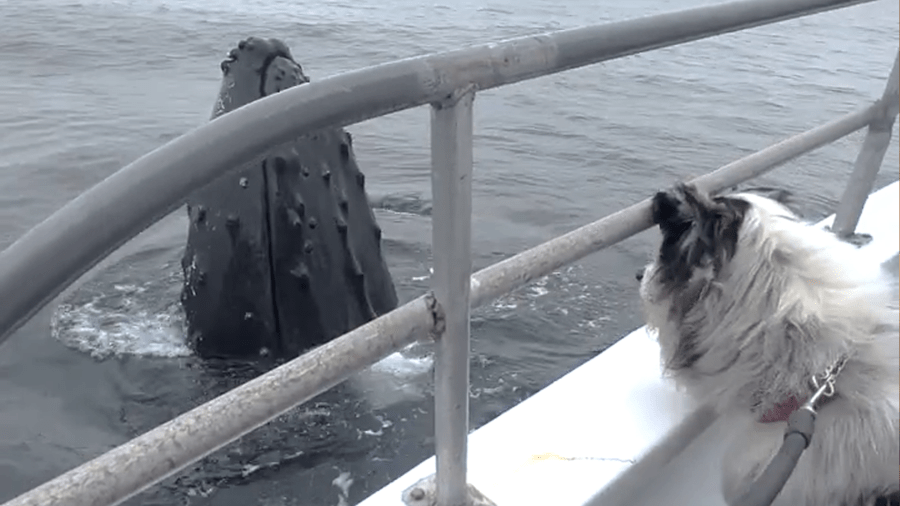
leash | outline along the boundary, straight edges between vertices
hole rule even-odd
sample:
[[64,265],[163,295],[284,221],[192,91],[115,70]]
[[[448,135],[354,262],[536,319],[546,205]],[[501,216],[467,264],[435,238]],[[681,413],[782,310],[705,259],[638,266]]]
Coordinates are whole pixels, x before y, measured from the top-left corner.
[[825,369],[822,375],[812,375],[811,381],[814,391],[811,397],[789,416],[783,442],[778,452],[763,472],[746,493],[741,496],[735,504],[739,506],[770,506],[792,473],[802,453],[809,445],[813,437],[816,413],[815,407],[821,399],[832,397],[835,393],[835,379],[842,370],[848,359],[846,356],[837,360]]

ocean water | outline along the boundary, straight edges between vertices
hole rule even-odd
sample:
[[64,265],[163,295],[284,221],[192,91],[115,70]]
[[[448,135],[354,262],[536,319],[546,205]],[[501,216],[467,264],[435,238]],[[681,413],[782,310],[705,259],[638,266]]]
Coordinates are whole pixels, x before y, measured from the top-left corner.
[[[641,16],[708,3],[696,0],[570,1],[529,0],[345,1],[54,0],[0,1],[0,28],[6,41],[0,49],[0,84],[0,247],[4,247],[69,200],[144,153],[208,120],[219,84],[219,63],[236,41],[251,35],[282,38],[312,79],[400,58],[517,36]],[[473,253],[476,270],[649,196],[655,189],[701,174],[854,109],[879,96],[898,48],[898,2],[883,1],[656,51],[482,93],[476,101]],[[0,501],[9,499],[261,373],[257,365],[197,360],[182,343],[179,261],[188,226],[183,211],[174,213],[123,247],[0,347]],[[433,453],[431,348],[420,344],[395,355],[127,502],[133,505],[353,505]],[[634,273],[650,256],[656,237],[648,231],[530,285],[473,314],[472,427],[478,427],[593,356],[641,323]],[[429,288],[431,201],[426,107],[351,126],[355,149],[384,232],[387,259],[403,302]],[[859,133],[784,166],[751,184],[790,191],[795,207],[812,220],[830,214],[840,196],[863,136]],[[898,179],[897,142],[888,151],[876,188]]]

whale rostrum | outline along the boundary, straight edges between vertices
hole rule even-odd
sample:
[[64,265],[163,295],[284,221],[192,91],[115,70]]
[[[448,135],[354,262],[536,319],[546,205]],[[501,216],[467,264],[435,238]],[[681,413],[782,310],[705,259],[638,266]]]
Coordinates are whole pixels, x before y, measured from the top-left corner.
[[[340,128],[330,128],[310,133],[266,153],[265,159],[217,179],[188,198],[189,232],[182,263],[183,281],[181,300],[186,316],[188,343],[200,357],[252,357],[262,355],[290,358],[339,336],[397,307],[396,291],[381,250],[381,231],[370,208],[365,188],[365,177],[355,161],[350,134]],[[240,42],[221,65],[223,80],[212,118],[220,116],[265,96],[309,82],[300,65],[295,62],[286,44],[276,39],[249,38]]]

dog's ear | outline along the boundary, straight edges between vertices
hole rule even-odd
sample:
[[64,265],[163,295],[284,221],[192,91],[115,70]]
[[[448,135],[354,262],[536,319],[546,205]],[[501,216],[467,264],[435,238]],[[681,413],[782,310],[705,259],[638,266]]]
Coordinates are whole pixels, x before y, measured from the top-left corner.
[[682,234],[689,230],[697,217],[696,209],[691,204],[690,199],[686,196],[690,193],[696,193],[696,187],[683,183],[678,183],[670,190],[657,192],[652,201],[652,215],[654,224],[658,225],[668,241],[674,241],[680,238]]
[[718,247],[725,252],[726,258],[730,258],[734,256],[739,238],[739,231],[744,221],[746,215],[751,205],[746,200],[724,197],[718,197],[714,199],[717,204],[715,225],[713,234]]
[[670,191],[659,191],[652,200],[653,222],[664,228],[673,225],[678,225],[689,221],[708,219],[711,212],[715,209],[716,205],[705,192],[698,189],[695,185],[683,182],[676,184]]
[[712,257],[717,271],[721,268],[722,262],[734,256],[737,245],[739,231],[750,204],[745,201],[726,197],[712,197],[707,193],[690,184],[683,184],[678,186],[683,195],[684,200],[690,208],[696,222],[698,231],[694,247],[699,251],[695,251],[692,260],[693,264],[704,254]]
[[685,217],[682,217],[679,209],[680,201],[668,192],[662,191],[658,191],[652,200],[652,215],[653,223],[658,225],[663,228],[685,221]]
[[682,196],[683,201],[688,205],[694,218],[702,223],[713,221],[718,217],[716,212],[720,210],[720,204],[712,199],[709,194],[700,190],[694,184],[680,183],[677,187]]

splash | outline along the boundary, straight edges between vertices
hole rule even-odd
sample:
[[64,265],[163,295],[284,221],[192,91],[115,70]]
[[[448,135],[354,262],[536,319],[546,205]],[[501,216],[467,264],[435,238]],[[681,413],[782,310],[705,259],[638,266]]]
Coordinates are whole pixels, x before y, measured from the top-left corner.
[[349,489],[354,481],[351,477],[351,473],[346,471],[340,472],[339,476],[332,481],[332,484],[339,489],[337,506],[348,506]]
[[51,330],[53,337],[68,346],[88,354],[99,360],[122,355],[166,357],[179,357],[191,355],[191,350],[184,344],[183,317],[180,306],[176,303],[158,309],[146,304],[146,287],[127,284],[115,284],[109,294],[95,294],[86,303],[68,302],[59,305],[51,320]]
[[51,332],[53,337],[65,345],[90,355],[99,360],[123,356],[136,356],[169,358],[189,356],[193,353],[185,343],[184,318],[179,299],[181,276],[178,257],[179,247],[156,247],[133,252],[94,275],[59,304],[51,318]]

